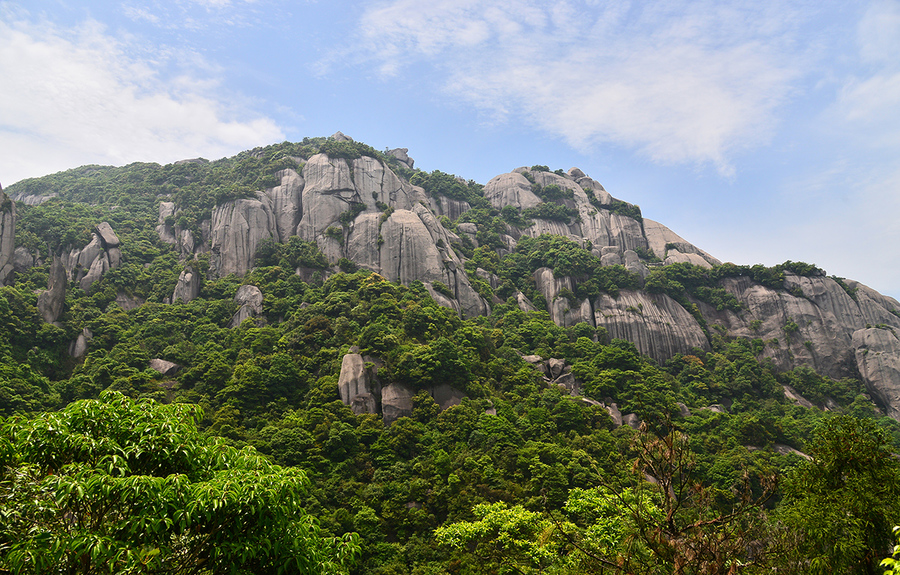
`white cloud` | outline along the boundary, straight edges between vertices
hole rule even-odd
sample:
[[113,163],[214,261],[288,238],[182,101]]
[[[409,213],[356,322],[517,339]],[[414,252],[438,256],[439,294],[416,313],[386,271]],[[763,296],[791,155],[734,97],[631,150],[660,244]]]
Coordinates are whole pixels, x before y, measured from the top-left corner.
[[777,106],[787,98],[793,80],[799,75],[800,63],[791,54],[793,13],[783,8],[778,12],[759,2],[664,2],[637,6],[627,2],[557,1],[511,0],[501,6],[486,0],[395,0],[375,5],[363,15],[360,25],[361,47],[376,60],[383,74],[400,74],[406,66],[422,61],[434,64],[446,78],[445,90],[502,119],[515,114],[579,148],[609,143],[639,150],[660,163],[710,163],[726,174],[730,171],[730,155],[736,150],[764,142],[771,133]]
[[160,71],[166,54],[158,52],[153,59],[136,56],[129,45],[108,35],[99,24],[90,21],[75,31],[63,31],[46,22],[0,22],[0,77],[4,78],[0,86],[0,178],[6,183],[86,163],[121,164],[139,160],[168,162],[187,157],[220,157],[256,145],[281,140],[284,134],[270,118],[242,114],[235,103],[214,92],[214,79],[193,77],[196,68],[176,77],[163,77]]

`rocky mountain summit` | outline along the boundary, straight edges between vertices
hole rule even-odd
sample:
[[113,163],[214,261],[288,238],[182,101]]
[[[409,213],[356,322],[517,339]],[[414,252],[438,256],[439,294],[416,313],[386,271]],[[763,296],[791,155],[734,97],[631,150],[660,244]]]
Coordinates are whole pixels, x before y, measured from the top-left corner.
[[[524,311],[545,309],[554,322],[565,327],[584,323],[611,338],[631,340],[639,351],[661,362],[697,350],[709,350],[714,337],[739,337],[754,341],[759,355],[785,370],[804,364],[833,378],[859,377],[886,413],[900,420],[900,303],[854,281],[828,276],[813,266],[801,270],[787,266],[763,277],[750,268],[725,264],[659,223],[643,218],[638,207],[613,197],[602,185],[579,169],[550,171],[546,166],[521,167],[497,176],[482,186],[444,174],[416,171],[406,148],[377,153],[364,151],[340,132],[317,154],[284,156],[265,188],[222,200],[195,218],[191,206],[161,189],[154,207],[158,240],[176,250],[185,267],[167,301],[189,302],[198,295],[205,277],[243,276],[255,267],[262,249],[298,238],[316,245],[325,257],[324,276],[342,269],[366,269],[403,284],[421,282],[436,301],[466,317],[490,314],[493,306],[512,302]],[[69,246],[52,255],[48,284],[37,305],[44,320],[52,323],[60,316],[68,284],[89,292],[97,280],[122,262],[121,243],[109,223],[98,221],[86,246]],[[563,238],[605,268],[629,278],[627,284],[606,288],[573,267],[541,265],[519,284],[497,274],[485,261],[515,254],[524,242],[551,236]],[[344,401],[369,411],[383,411],[397,393],[389,385],[376,389],[362,358],[353,357],[346,369],[357,372],[340,390]],[[3,195],[0,210],[0,278],[40,263],[40,254],[13,247],[15,203]],[[266,293],[243,293],[232,326],[260,313]],[[16,190],[12,197],[28,207],[52,201],[55,191],[39,194]],[[708,283],[696,289],[667,275],[672,268]],[[208,271],[195,263],[208,257]],[[298,266],[298,275],[311,272]]]

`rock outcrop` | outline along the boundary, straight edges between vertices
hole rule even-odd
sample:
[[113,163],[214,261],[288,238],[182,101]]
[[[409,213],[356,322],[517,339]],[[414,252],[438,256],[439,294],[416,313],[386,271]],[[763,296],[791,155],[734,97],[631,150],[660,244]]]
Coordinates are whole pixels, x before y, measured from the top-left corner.
[[4,285],[9,275],[13,271],[14,265],[15,243],[16,210],[15,203],[4,193],[0,186],[0,285]]
[[199,273],[191,268],[185,268],[180,274],[170,302],[180,301],[187,303],[191,301],[198,296],[201,286],[201,278]]
[[228,327],[233,328],[239,326],[244,320],[252,318],[262,313],[264,296],[258,287],[251,285],[243,285],[238,288],[234,301],[240,305],[238,310],[229,322]]
[[65,267],[60,257],[54,257],[51,263],[48,281],[48,289],[40,293],[38,297],[37,304],[38,311],[45,322],[50,323],[55,323],[62,313],[65,298],[65,294],[68,281]]

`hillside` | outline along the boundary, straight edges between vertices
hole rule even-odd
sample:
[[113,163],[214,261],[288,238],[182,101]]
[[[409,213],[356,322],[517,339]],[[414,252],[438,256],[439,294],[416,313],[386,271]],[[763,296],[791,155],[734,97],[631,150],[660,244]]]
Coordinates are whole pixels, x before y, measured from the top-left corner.
[[[689,504],[676,503],[683,530],[667,533],[671,541],[718,541],[744,523],[729,552],[741,555],[748,572],[799,569],[812,557],[837,572],[869,571],[900,517],[890,506],[900,480],[895,464],[877,456],[900,444],[900,303],[855,281],[832,276],[811,264],[790,261],[775,267],[723,263],[609,192],[577,168],[522,167],[480,184],[437,171],[417,171],[405,148],[381,152],[340,135],[269,146],[212,162],[197,158],[168,165],[87,166],[9,186],[0,219],[0,414],[34,416],[109,392],[166,404],[190,403],[202,407],[199,428],[238,447],[253,446],[281,465],[301,467],[312,481],[303,506],[319,519],[325,536],[358,532],[363,555],[352,570],[370,573],[496,573],[502,566],[558,572],[601,572],[605,561],[646,561],[642,573],[672,564],[649,540],[590,548],[590,528],[601,523],[599,506],[575,499],[649,489],[643,477],[666,479],[651,464],[666,436],[690,464],[669,476],[692,493]],[[833,435],[876,443],[865,467],[892,479],[879,486],[856,482],[813,517],[818,464],[827,459]],[[527,557],[496,547],[489,533],[460,545],[453,530],[515,511],[533,523],[565,520],[581,546],[523,531],[520,549],[537,545]],[[731,567],[706,558],[694,573],[724,573]],[[834,532],[841,513],[859,514],[859,522]],[[668,491],[645,495],[664,510]],[[853,551],[836,552],[835,540],[853,541]],[[687,526],[715,516],[699,530]]]

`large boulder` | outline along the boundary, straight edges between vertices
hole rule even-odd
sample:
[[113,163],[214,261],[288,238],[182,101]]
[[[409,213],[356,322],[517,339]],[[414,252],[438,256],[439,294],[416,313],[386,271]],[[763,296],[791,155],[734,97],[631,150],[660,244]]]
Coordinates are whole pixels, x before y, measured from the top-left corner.
[[268,198],[261,191],[256,199],[238,199],[218,206],[213,210],[211,224],[211,265],[218,276],[225,276],[232,274],[242,276],[253,267],[256,250],[262,240],[276,238],[277,228],[275,217],[271,210]]
[[267,189],[265,193],[271,204],[271,209],[274,216],[276,231],[275,237],[281,242],[287,242],[290,236],[294,235],[302,214],[301,194],[304,187],[304,180],[294,169],[284,169],[275,174],[280,180],[280,185]]
[[381,393],[381,400],[383,419],[385,424],[389,425],[401,417],[407,417],[412,416],[414,391],[401,383],[392,383],[382,388]]
[[51,263],[48,281],[48,289],[40,293],[38,297],[37,304],[38,311],[45,322],[50,323],[55,323],[62,313],[65,298],[65,293],[68,281],[66,270],[60,257],[54,257]]
[[348,353],[343,358],[338,383],[338,387],[341,400],[357,414],[370,413],[378,413],[380,389],[374,379],[371,369],[366,367],[366,360],[359,353]]
[[201,278],[198,272],[190,268],[185,268],[180,274],[171,298],[172,304],[179,300],[185,303],[190,302],[199,295],[201,284]]
[[239,326],[244,320],[255,317],[261,313],[263,309],[263,301],[264,297],[261,291],[258,287],[251,285],[243,285],[238,288],[234,301],[240,305],[238,310],[229,322],[228,327],[231,328]]
[[855,356],[860,374],[866,383],[869,393],[885,408],[886,414],[895,419],[900,419],[900,342],[896,330],[887,328],[865,328],[852,333],[852,344],[855,349]]
[[9,274],[13,271],[14,263],[13,257],[15,252],[15,236],[16,214],[15,202],[10,199],[0,188],[0,285],[4,285]]

